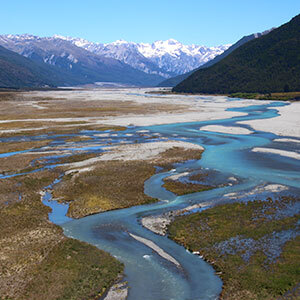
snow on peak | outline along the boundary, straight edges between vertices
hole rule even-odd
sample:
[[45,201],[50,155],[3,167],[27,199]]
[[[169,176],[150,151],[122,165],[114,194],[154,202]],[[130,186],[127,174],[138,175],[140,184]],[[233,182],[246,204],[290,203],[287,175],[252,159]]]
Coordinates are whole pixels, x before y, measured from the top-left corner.
[[125,40],[121,39],[117,40],[116,41],[111,43],[108,43],[105,45],[110,44],[117,45],[124,44],[128,44],[130,43]]
[[[6,45],[11,40],[18,43],[26,42],[27,44],[35,41],[41,41],[45,40],[49,42],[54,42],[62,40],[66,42],[69,42],[78,47],[80,47],[97,55],[117,59],[137,69],[149,74],[153,74],[162,76],[166,78],[188,72],[198,67],[224,52],[231,45],[224,45],[212,47],[208,47],[194,44],[190,45],[186,45],[173,38],[165,40],[158,40],[152,43],[139,43],[131,42],[121,39],[111,43],[96,43],[80,38],[76,38],[57,34],[51,37],[40,37],[27,34],[21,35],[7,35],[0,36],[1,43]],[[77,63],[77,59],[72,56],[68,56],[68,60],[73,63]],[[62,43],[57,43],[57,47],[63,47]]]
[[193,70],[226,50],[231,45],[226,45],[213,47],[209,47],[197,45],[185,45],[178,41],[172,38],[165,40],[158,40],[152,43],[139,43],[131,42],[121,39],[111,43],[94,43],[81,39],[71,39],[72,43],[87,50],[96,54],[117,59],[122,61],[138,69],[151,74],[158,74],[164,77],[169,77]]
[[8,34],[3,36],[8,39],[15,40],[15,41],[18,40],[20,41],[25,40],[31,40],[40,39],[40,37],[29,34],[19,34],[15,35],[11,34]]

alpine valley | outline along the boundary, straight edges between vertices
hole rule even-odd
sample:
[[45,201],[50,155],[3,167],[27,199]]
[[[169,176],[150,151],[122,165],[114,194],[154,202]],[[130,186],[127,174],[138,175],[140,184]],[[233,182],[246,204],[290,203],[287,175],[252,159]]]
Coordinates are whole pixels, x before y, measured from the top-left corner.
[[[100,82],[112,82],[120,84],[140,86],[154,86],[166,79],[175,76],[188,72],[206,63],[222,53],[230,47],[230,45],[223,45],[215,47],[210,47],[195,45],[185,45],[173,39],[162,41],[157,41],[151,44],[127,42],[122,40],[107,44],[97,43],[93,43],[83,39],[67,37],[56,35],[52,37],[42,37],[25,34],[23,35],[4,35],[0,36],[0,45],[9,50],[17,53],[29,59],[27,63],[31,62],[38,63],[41,69],[52,67],[47,72],[51,72],[56,74],[54,82],[53,79],[43,80],[43,86],[47,85],[52,86],[65,86],[85,84]],[[35,85],[18,79],[16,82],[0,77],[0,87],[18,87],[22,86],[33,87],[37,87],[39,80],[34,81]],[[15,74],[16,68],[9,68]],[[9,73],[4,76],[9,77]]]

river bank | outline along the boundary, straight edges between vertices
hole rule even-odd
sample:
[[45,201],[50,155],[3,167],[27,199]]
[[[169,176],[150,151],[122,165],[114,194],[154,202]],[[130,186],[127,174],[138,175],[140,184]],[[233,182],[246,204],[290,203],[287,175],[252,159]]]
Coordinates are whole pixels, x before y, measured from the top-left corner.
[[221,205],[206,209],[200,213],[177,216],[173,222],[168,226],[169,237],[182,245],[190,251],[202,257],[212,264],[222,279],[224,284],[221,296],[222,299],[284,299],[284,295],[290,295],[290,299],[296,299],[300,295],[298,271],[300,267],[299,263],[300,259],[299,253],[300,240],[299,233],[300,199],[286,197],[279,200],[258,201],[246,203],[240,203]]
[[[174,211],[187,212],[201,211],[204,207],[225,201],[236,201],[242,193],[250,195],[265,181],[285,187],[279,191],[284,192],[298,185],[297,164],[291,156],[275,155],[276,164],[271,167],[263,163],[270,161],[269,153],[251,151],[254,147],[266,149],[273,139],[280,140],[276,147],[282,150],[297,153],[297,149],[290,140],[299,140],[296,136],[276,136],[269,133],[259,132],[247,125],[236,123],[261,118],[274,122],[278,110],[284,108],[283,104],[248,100],[230,100],[226,97],[186,96],[170,96],[146,95],[144,90],[134,89],[121,90],[71,91],[31,92],[19,95],[13,99],[0,101],[0,105],[7,109],[6,114],[1,114],[1,144],[5,146],[0,160],[4,162],[3,166],[1,198],[3,210],[3,244],[9,242],[11,246],[2,249],[1,258],[5,261],[8,275],[12,276],[14,268],[21,270],[15,285],[2,284],[7,295],[22,294],[25,286],[31,287],[30,299],[38,296],[39,279],[44,282],[43,292],[53,289],[60,277],[56,273],[55,256],[59,257],[60,267],[69,266],[73,271],[66,275],[67,280],[59,284],[54,297],[61,297],[70,293],[92,295],[101,293],[117,279],[122,269],[121,261],[125,266],[125,279],[129,285],[128,299],[196,299],[215,299],[221,291],[221,281],[209,265],[164,236],[157,235],[139,225],[139,221],[155,215],[166,216]],[[62,173],[66,174],[52,191],[57,204],[70,204],[69,216],[79,218],[61,224],[65,237],[59,227],[48,222],[47,217],[49,210],[40,203],[40,191],[60,177]],[[182,178],[190,174],[194,185],[201,178],[197,174],[202,170],[209,170],[213,175],[206,177],[208,188],[200,193],[201,187],[193,185],[182,185]],[[219,126],[231,131],[231,135],[226,132],[201,130],[207,126]],[[85,265],[82,254],[91,251],[93,259]],[[85,280],[80,275],[81,271],[87,281],[83,290],[77,280]],[[93,266],[95,259],[108,265],[97,267]],[[172,186],[165,189],[163,185],[168,180],[172,180]],[[42,237],[39,242],[33,238],[35,232]],[[28,251],[33,255],[21,264]],[[26,194],[28,189],[34,190],[34,197]],[[97,247],[85,248],[83,241]],[[46,225],[53,229],[39,233]],[[56,248],[56,241],[66,241]],[[8,282],[14,277],[0,277]],[[29,284],[32,272],[36,278]],[[30,231],[22,231],[29,223]],[[106,277],[108,268],[113,271]],[[28,131],[24,136],[23,125]],[[73,245],[74,238],[80,242]],[[166,231],[166,223],[163,228],[158,230]],[[110,256],[97,249],[109,252]],[[252,133],[245,134],[245,128]]]

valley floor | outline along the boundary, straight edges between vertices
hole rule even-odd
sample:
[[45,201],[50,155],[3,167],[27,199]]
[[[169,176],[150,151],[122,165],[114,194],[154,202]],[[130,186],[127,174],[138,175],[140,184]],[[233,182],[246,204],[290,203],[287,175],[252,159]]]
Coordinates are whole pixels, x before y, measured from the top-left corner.
[[[138,127],[187,122],[214,120],[245,116],[244,107],[270,102],[258,100],[229,100],[225,97],[170,95],[149,94],[143,89],[96,89],[92,90],[12,92],[0,92],[0,294],[0,299],[94,299],[106,293],[109,288],[122,277],[124,266],[112,256],[94,246],[64,236],[62,229],[48,220],[49,208],[42,204],[41,195],[51,191],[55,201],[68,204],[68,217],[79,218],[101,212],[152,203],[158,200],[144,193],[144,183],[159,170],[170,171],[176,163],[200,159],[204,149],[200,146],[177,139],[177,134],[167,138]],[[271,201],[265,204],[254,202],[250,205],[232,204],[218,206],[200,213],[181,216],[189,210],[175,212],[172,217],[161,216],[155,231],[151,217],[141,221],[144,226],[160,234],[165,234],[167,226],[174,219],[169,228],[171,237],[191,250],[200,252],[221,272],[226,289],[222,296],[232,299],[233,289],[244,299],[272,299],[268,295],[277,296],[284,293],[299,281],[299,274],[293,262],[299,261],[299,238],[286,244],[282,252],[266,265],[264,261],[268,258],[261,248],[260,253],[249,257],[251,264],[247,266],[241,255],[248,251],[244,246],[233,254],[222,255],[225,248],[215,246],[227,243],[230,238],[236,238],[238,244],[249,243],[258,238],[262,239],[271,234],[274,226],[281,226],[286,232],[299,226],[295,216],[284,216],[279,223],[274,215],[277,209],[299,204],[299,199],[289,198],[281,202]],[[196,129],[219,134],[253,134],[255,130],[263,130],[283,136],[277,143],[299,143],[300,133],[299,113],[300,103],[293,103],[288,106],[278,107],[280,116],[276,118],[241,122],[241,127],[235,126],[209,125]],[[186,182],[170,176],[164,180],[164,187],[175,194],[181,195],[210,190],[220,186],[206,182],[207,174],[203,172],[188,178]],[[265,279],[251,289],[248,282],[256,282],[253,274]],[[286,153],[281,149],[280,155],[297,157],[298,152],[291,149]],[[272,270],[274,277],[266,277],[267,270]],[[275,150],[270,148],[260,148],[270,153]],[[270,218],[266,218],[261,214],[263,210]],[[274,263],[277,258],[282,262],[278,265]],[[128,128],[135,128],[135,132],[128,132]],[[281,277],[282,272],[289,273],[286,277]],[[205,237],[208,227],[211,234]],[[231,111],[238,106],[241,111]],[[256,292],[263,286],[262,294]],[[266,269],[259,267],[262,262]],[[221,218],[224,213],[228,219]]]

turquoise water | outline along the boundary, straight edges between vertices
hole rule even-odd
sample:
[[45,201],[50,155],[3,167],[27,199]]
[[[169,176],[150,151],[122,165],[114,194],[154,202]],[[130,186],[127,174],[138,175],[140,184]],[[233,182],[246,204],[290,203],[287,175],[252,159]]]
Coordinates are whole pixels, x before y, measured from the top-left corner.
[[[145,193],[163,201],[156,204],[141,206],[94,215],[62,225],[66,235],[91,243],[112,254],[125,264],[125,272],[130,288],[128,299],[133,300],[194,299],[216,299],[221,291],[222,283],[210,266],[198,257],[188,252],[182,247],[174,243],[166,237],[159,236],[142,227],[139,223],[140,217],[158,214],[197,203],[206,202],[216,203],[229,201],[225,196],[230,193],[236,193],[241,194],[263,184],[272,183],[287,185],[297,193],[300,186],[300,162],[294,159],[273,155],[254,153],[250,151],[253,147],[269,147],[276,136],[266,132],[256,132],[250,135],[236,135],[207,132],[198,129],[202,126],[216,124],[227,126],[236,126],[236,122],[240,121],[275,117],[277,113],[276,106],[287,105],[277,101],[269,105],[252,106],[233,110],[247,113],[247,115],[224,120],[173,124],[137,128],[136,130],[148,130],[152,133],[159,133],[164,137],[172,139],[182,140],[204,146],[205,151],[201,160],[178,164],[173,172],[159,173],[145,182]],[[238,183],[231,186],[227,186],[204,192],[178,197],[162,188],[162,179],[168,175],[206,168],[222,173],[224,178],[233,177],[238,179]],[[166,252],[173,256],[180,264],[180,268],[161,257],[146,246],[132,238],[128,232],[152,241]],[[246,129],[252,129],[245,125]]]
[[[280,184],[288,186],[288,192],[299,195],[300,187],[300,161],[295,159],[272,154],[250,152],[253,147],[271,147],[299,152],[299,146],[289,143],[275,143],[271,141],[278,136],[267,132],[255,131],[250,135],[238,135],[209,132],[200,130],[201,126],[210,125],[237,126],[253,130],[248,125],[237,125],[236,122],[250,120],[277,117],[276,107],[288,104],[280,102],[275,102],[267,105],[260,105],[231,109],[233,111],[245,112],[246,115],[222,120],[201,122],[181,123],[143,127],[132,127],[111,137],[109,142],[116,145],[122,142],[134,143],[137,139],[140,142],[157,141],[157,139],[146,139],[137,133],[141,130],[148,130],[150,135],[159,133],[162,137],[190,142],[202,146],[206,149],[200,161],[191,161],[175,165],[173,170],[168,172],[158,172],[145,182],[145,193],[161,200],[161,202],[93,215],[77,220],[71,220],[65,216],[68,207],[52,201],[50,192],[44,195],[44,203],[54,209],[49,216],[51,221],[61,225],[66,235],[92,244],[112,254],[125,264],[125,278],[130,285],[128,300],[202,300],[216,299],[221,291],[222,283],[211,266],[198,257],[190,253],[166,237],[157,235],[144,228],[140,224],[140,219],[144,216],[159,214],[198,203],[204,202],[211,204],[234,201],[229,195],[235,193],[241,196],[241,201],[251,200],[254,196],[247,195],[257,187],[269,184]],[[211,179],[219,188],[204,192],[181,196],[177,196],[162,187],[164,177],[189,171],[193,172],[204,168],[212,174]],[[150,240],[179,262],[180,267],[162,257],[150,248],[130,236],[129,233]],[[230,182],[229,178],[235,178],[234,184],[220,184]],[[92,142],[99,143],[102,137],[96,137]],[[266,191],[262,197],[270,197],[270,192]],[[91,135],[95,132],[85,132],[84,135]],[[92,151],[96,149],[92,147],[88,148]],[[105,147],[99,149],[105,152]]]

